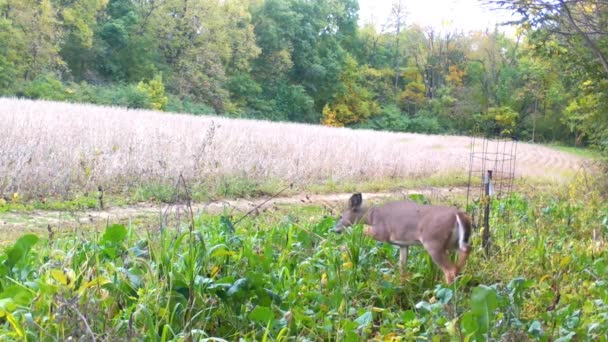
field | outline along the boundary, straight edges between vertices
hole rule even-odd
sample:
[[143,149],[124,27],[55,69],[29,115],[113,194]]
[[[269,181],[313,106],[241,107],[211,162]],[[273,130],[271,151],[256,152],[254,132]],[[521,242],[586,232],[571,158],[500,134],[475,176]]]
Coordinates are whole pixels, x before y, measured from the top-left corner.
[[[462,183],[469,164],[470,137],[386,133],[211,117],[199,117],[61,103],[0,99],[0,191],[6,212],[0,211],[0,256],[0,336],[7,341],[123,341],[256,341],[425,341],[527,341],[606,341],[608,337],[608,257],[605,239],[608,235],[608,206],[597,175],[582,169],[586,157],[533,144],[518,143],[517,191],[509,197],[492,203],[491,225],[493,234],[491,253],[485,257],[478,229],[472,236],[473,252],[462,274],[451,286],[443,282],[443,275],[421,248],[412,248],[405,276],[397,270],[398,249],[363,237],[361,225],[342,235],[329,232],[347,195],[309,196],[310,192],[329,192],[346,189],[359,190],[374,183],[379,189],[434,184],[445,186],[444,192],[410,197],[411,191],[393,192],[389,196],[464,206]],[[243,213],[265,199],[194,203],[200,190],[210,196],[239,197],[242,192],[216,190],[237,183],[253,187],[249,194],[271,192],[293,182],[298,195],[269,202],[244,218]],[[79,193],[96,192],[100,184],[114,201],[109,209],[72,212]],[[144,188],[156,188],[147,194],[158,197],[164,191],[180,203],[132,205],[126,197]],[[42,229],[27,235],[20,216],[29,216]],[[29,204],[46,197],[45,211]],[[477,211],[484,201],[476,201],[468,208]],[[94,196],[85,198],[93,208],[98,204]]]
[[[243,188],[259,189],[276,188],[278,184],[294,184],[302,189],[317,184],[346,183],[352,184],[437,177],[465,174],[468,169],[471,138],[459,136],[438,136],[343,129],[306,125],[183,115],[75,104],[9,99],[0,99],[0,193],[42,198],[57,196],[69,197],[78,192],[96,191],[100,185],[109,192],[122,193],[174,185],[180,173],[199,192],[224,195],[239,194],[238,189],[225,189],[238,184]],[[538,145],[518,143],[516,176],[561,181],[570,177],[577,171],[584,158]]]

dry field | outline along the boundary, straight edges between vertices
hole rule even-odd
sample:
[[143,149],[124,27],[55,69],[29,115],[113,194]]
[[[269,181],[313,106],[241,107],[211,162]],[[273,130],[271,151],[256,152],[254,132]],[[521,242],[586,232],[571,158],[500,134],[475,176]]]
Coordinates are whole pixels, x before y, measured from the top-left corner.
[[[320,183],[331,179],[335,181],[372,181],[390,178],[424,177],[444,173],[467,172],[471,139],[467,137],[395,133],[331,128],[319,126],[173,114],[74,104],[0,98],[0,194],[46,195],[95,189],[100,185],[116,189],[148,182],[171,182],[181,173],[188,181],[199,182],[225,176],[246,177],[255,181],[278,180],[300,184]],[[532,176],[559,180],[578,168],[583,158],[537,145],[520,143],[517,148],[517,176]]]

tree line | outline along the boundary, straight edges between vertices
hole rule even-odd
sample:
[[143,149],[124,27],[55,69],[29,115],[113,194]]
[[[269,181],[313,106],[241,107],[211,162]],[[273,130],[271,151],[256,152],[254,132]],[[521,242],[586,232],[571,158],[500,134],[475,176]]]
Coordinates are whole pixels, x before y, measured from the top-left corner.
[[229,116],[323,124],[328,125],[419,132],[500,135],[535,141],[555,141],[608,148],[608,128],[608,2],[604,0],[493,0],[486,3],[517,12],[518,28],[514,36],[506,35],[497,29],[473,32],[439,30],[411,25],[403,1],[397,0],[386,23],[379,28],[371,25],[358,26],[358,0],[0,0],[0,95],[106,104],[199,114],[215,113]]

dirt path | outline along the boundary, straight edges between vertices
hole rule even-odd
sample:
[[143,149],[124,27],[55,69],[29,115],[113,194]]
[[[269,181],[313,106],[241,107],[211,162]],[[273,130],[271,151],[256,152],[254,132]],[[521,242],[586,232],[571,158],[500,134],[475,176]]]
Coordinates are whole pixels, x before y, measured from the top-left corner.
[[[64,230],[78,226],[95,225],[125,221],[150,220],[155,216],[159,219],[169,217],[176,219],[183,218],[187,212],[187,206],[183,204],[159,204],[144,203],[126,207],[115,207],[102,210],[70,211],[41,211],[0,213],[0,242],[9,241],[26,232],[45,233],[49,225],[54,229]],[[303,194],[289,197],[268,198],[227,200],[218,201],[207,203],[193,203],[192,208],[195,213],[206,213],[239,212],[243,213],[252,210],[264,211],[265,209],[282,205],[326,205],[331,208],[348,199],[352,195],[348,193],[340,193],[338,194],[312,195]],[[451,194],[466,194],[466,188],[428,188],[424,189],[401,190],[393,192],[371,193],[363,193],[365,199],[378,199],[392,197],[402,197],[409,194],[416,193],[423,194],[432,200],[445,199]]]

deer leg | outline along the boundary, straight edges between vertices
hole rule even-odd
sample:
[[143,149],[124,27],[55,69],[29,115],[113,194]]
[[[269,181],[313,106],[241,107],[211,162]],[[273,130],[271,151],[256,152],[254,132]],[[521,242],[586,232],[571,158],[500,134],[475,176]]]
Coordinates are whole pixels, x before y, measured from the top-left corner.
[[400,254],[399,263],[400,271],[403,272],[405,271],[408,257],[408,246],[400,246]]
[[445,249],[440,247],[441,248],[435,248],[435,246],[430,246],[424,245],[425,248],[431,256],[434,262],[441,268],[445,275],[446,283],[451,284],[454,280],[458,271],[457,268],[450,260]]
[[399,267],[400,278],[402,283],[406,283],[407,279],[406,272],[406,267],[408,255],[408,246],[400,246]]

